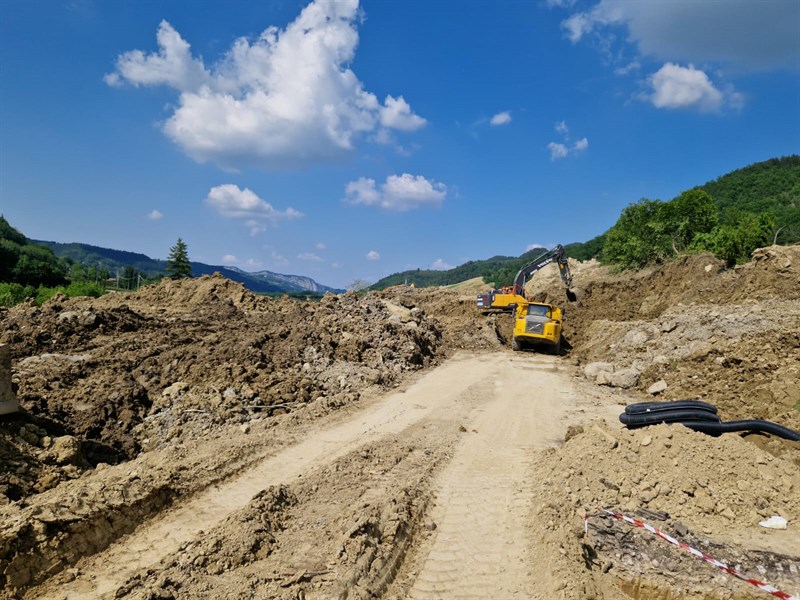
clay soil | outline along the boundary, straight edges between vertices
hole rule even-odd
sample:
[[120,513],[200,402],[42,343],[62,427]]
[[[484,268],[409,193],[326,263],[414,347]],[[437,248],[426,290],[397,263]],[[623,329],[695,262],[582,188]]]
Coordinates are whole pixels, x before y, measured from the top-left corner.
[[[509,350],[511,318],[478,314],[472,289],[396,289],[360,296],[350,293],[313,302],[264,299],[221,277],[165,282],[132,294],[110,294],[98,299],[55,298],[41,307],[23,305],[1,312],[0,342],[11,345],[13,380],[23,411],[0,419],[0,598],[370,598],[757,599],[769,594],[605,513],[604,508],[638,518],[757,579],[797,596],[800,586],[800,444],[765,434],[705,435],[675,424],[627,430],[616,419],[626,404],[646,400],[701,399],[716,405],[723,420],[766,419],[800,431],[800,246],[762,248],[748,264],[728,270],[711,256],[690,256],[648,271],[617,274],[596,263],[572,264],[579,302],[567,307],[563,356]],[[537,300],[565,303],[554,268],[537,274],[528,290]],[[787,530],[766,529],[758,524],[776,514],[788,520]]]

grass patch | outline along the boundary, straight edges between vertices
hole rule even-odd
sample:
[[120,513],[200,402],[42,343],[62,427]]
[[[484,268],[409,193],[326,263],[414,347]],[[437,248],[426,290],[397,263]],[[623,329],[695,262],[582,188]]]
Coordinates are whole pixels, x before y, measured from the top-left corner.
[[68,297],[87,296],[98,297],[107,292],[102,285],[89,282],[74,282],[67,286],[46,287],[41,285],[37,288],[29,285],[25,286],[17,283],[0,283],[0,307],[11,307],[33,298],[36,303],[40,305],[52,298],[55,294],[60,293]]

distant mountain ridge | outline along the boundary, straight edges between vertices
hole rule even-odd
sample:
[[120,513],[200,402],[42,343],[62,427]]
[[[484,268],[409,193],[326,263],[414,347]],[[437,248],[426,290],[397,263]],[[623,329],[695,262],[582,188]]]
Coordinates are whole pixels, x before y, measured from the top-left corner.
[[[132,266],[149,277],[164,275],[166,267],[166,261],[152,258],[140,253],[112,249],[80,243],[62,243],[46,241],[34,241],[49,248],[60,258],[67,258],[87,266],[97,265],[107,269],[112,273],[120,272],[127,266]],[[247,272],[238,268],[221,265],[213,265],[191,261],[193,277],[218,272],[230,279],[241,283],[253,292],[262,293],[314,293],[323,294],[327,292],[340,293],[344,290],[323,285],[306,276],[282,274],[264,270],[256,272]]]

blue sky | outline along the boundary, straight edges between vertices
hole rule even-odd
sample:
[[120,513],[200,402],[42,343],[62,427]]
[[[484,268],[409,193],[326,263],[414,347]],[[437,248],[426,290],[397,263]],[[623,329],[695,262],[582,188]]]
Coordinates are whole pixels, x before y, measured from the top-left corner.
[[689,188],[756,161],[800,152],[800,3],[795,0],[586,0],[301,2],[297,1],[167,2],[3,0],[0,4],[0,211],[28,237],[63,242],[76,241],[164,257],[179,236],[187,242],[192,260],[310,276],[324,284],[344,287],[357,278],[370,281],[407,268],[443,268],[498,254],[519,255],[531,246],[585,241],[609,229],[625,206],[643,197],[669,199]]

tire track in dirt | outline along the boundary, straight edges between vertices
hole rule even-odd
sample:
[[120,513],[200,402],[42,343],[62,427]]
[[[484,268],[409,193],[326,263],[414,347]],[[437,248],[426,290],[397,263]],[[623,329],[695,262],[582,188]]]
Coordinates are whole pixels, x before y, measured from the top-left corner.
[[465,417],[481,399],[469,389],[490,377],[502,362],[509,360],[506,353],[484,355],[459,355],[422,377],[405,391],[392,393],[337,425],[319,430],[304,441],[280,452],[225,483],[214,486],[145,523],[130,535],[118,541],[103,552],[78,562],[79,576],[73,582],[45,585],[30,591],[26,597],[69,599],[102,598],[112,596],[119,587],[134,574],[154,565],[185,543],[212,528],[233,512],[243,507],[259,492],[271,486],[289,482],[317,467],[327,464],[364,444],[395,434],[425,419],[459,420]]
[[452,460],[440,477],[436,505],[430,516],[436,526],[434,540],[407,596],[417,600],[455,598],[528,598],[534,586],[528,534],[531,511],[530,500],[533,483],[530,477],[530,466],[536,450],[555,445],[563,439],[561,420],[576,403],[565,375],[557,372],[557,359],[538,355],[528,355],[511,360],[509,368],[497,373],[491,396],[466,427],[472,433],[464,438]]

